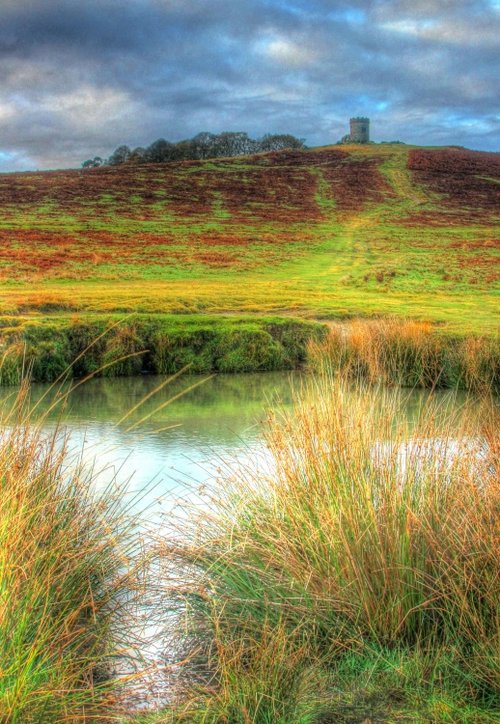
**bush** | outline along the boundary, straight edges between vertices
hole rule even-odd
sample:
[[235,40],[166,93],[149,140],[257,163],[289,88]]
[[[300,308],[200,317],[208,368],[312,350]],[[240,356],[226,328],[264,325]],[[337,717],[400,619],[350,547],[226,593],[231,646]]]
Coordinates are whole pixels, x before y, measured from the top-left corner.
[[103,374],[108,377],[128,376],[140,374],[143,368],[143,356],[146,351],[145,343],[144,339],[136,325],[128,325],[124,324],[117,327],[106,336],[103,356],[102,358]]
[[221,372],[242,372],[283,369],[285,358],[283,346],[278,342],[266,331],[257,329],[249,329],[247,330],[233,330],[226,334],[220,336],[217,347],[215,361],[216,369]]
[[53,381],[66,372],[68,377],[85,377],[89,375],[123,376],[144,373],[171,374],[190,364],[191,373],[259,371],[295,368],[305,360],[307,341],[312,338],[318,338],[323,329],[321,325],[294,320],[281,320],[273,318],[203,317],[164,315],[135,315],[133,322],[122,321],[117,317],[83,320],[64,317],[40,323],[28,323],[10,330],[0,351],[5,358],[5,371],[0,380],[3,384],[12,384],[20,379],[23,357],[13,351],[26,348],[26,358],[32,369],[33,381],[42,382]]
[[194,373],[203,373],[210,372],[213,368],[213,342],[216,337],[215,331],[180,331],[175,332],[161,331],[155,333],[151,339],[151,362],[152,370],[159,374],[173,373],[190,364],[190,371]]
[[9,345],[4,348],[2,357],[0,363],[0,385],[16,385],[20,384],[22,377],[25,360],[25,348],[22,343],[18,342]]
[[39,342],[36,348],[28,347],[27,352],[27,357],[30,362],[30,373],[34,379],[43,382],[52,382],[58,379],[62,375],[69,371],[69,351],[67,345],[56,341],[51,340]]
[[106,347],[106,338],[105,336],[106,324],[91,323],[87,323],[78,320],[72,321],[67,331],[68,341],[70,349],[70,360],[72,364],[72,373],[74,377],[86,377],[87,375],[96,373],[102,365]]

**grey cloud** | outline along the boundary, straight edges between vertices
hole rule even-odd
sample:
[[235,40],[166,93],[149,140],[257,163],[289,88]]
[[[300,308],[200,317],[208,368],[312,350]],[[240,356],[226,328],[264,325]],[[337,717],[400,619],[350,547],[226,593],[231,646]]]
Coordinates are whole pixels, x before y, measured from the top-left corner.
[[498,147],[497,50],[492,40],[499,36],[500,13],[486,0],[354,0],[349,2],[325,0],[101,0],[3,0],[0,9],[0,168],[74,166],[90,154],[108,155],[120,143],[145,145],[161,135],[176,140],[203,130],[239,129],[258,135],[267,131],[287,131],[306,138],[310,145],[334,141],[345,132],[348,115],[362,113],[372,116],[374,137],[433,143],[457,143],[488,149]]

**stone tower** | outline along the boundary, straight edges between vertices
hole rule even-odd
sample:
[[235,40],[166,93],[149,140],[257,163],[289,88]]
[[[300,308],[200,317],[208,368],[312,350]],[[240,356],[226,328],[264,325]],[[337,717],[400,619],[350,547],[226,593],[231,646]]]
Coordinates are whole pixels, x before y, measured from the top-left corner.
[[350,143],[358,143],[362,144],[369,143],[369,119],[365,117],[355,117],[350,119]]

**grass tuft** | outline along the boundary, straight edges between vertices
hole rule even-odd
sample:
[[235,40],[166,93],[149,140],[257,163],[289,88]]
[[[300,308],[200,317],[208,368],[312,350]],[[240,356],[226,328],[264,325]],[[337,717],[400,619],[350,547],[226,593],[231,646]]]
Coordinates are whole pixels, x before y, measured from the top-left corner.
[[500,392],[500,341],[498,337],[474,335],[458,336],[440,333],[429,324],[411,320],[381,319],[377,320],[354,320],[349,323],[332,325],[327,337],[319,341],[313,340],[309,343],[308,354],[311,367],[318,371],[329,371],[340,370],[353,380],[364,379],[374,383],[412,387],[434,388],[439,387],[465,389],[472,392]]
[[486,403],[466,404],[455,415],[430,397],[409,419],[405,414],[404,392],[371,387],[352,388],[343,378],[323,377],[302,393],[293,413],[278,411],[271,416],[267,439],[270,460],[258,470],[237,468],[214,486],[201,508],[160,544],[166,566],[165,595],[183,616],[173,623],[181,672],[177,703],[158,720],[170,721],[287,723],[377,721],[493,722],[498,711],[499,586],[497,548],[499,529],[498,445],[494,443],[499,414]]
[[116,678],[113,663],[120,656],[124,662],[133,648],[133,641],[125,642],[125,634],[119,623],[122,614],[134,594],[136,553],[131,524],[123,512],[119,491],[110,486],[107,490],[97,491],[91,477],[69,453],[67,437],[56,428],[53,433],[42,432],[43,420],[35,420],[29,409],[29,389],[24,385],[0,421],[0,533],[0,720],[17,724],[32,722],[95,721],[117,712]]

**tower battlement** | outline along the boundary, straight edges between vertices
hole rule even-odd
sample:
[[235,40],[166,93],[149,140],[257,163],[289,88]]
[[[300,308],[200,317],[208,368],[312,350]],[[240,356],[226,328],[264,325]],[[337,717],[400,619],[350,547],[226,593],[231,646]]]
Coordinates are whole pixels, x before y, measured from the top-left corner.
[[349,135],[351,143],[358,143],[362,144],[369,143],[369,130],[370,122],[368,117],[354,117],[350,119],[350,133]]

